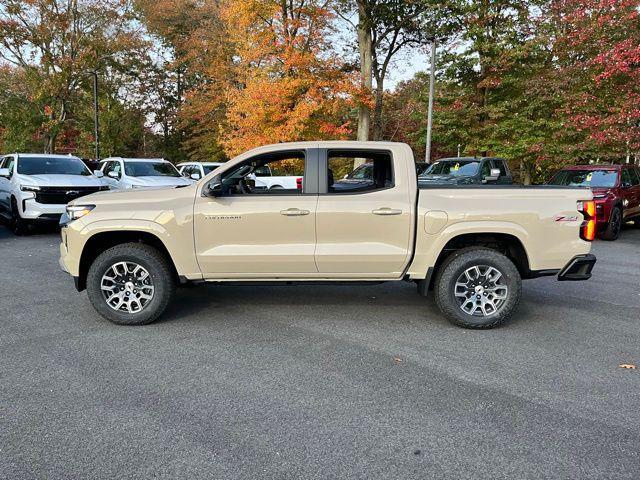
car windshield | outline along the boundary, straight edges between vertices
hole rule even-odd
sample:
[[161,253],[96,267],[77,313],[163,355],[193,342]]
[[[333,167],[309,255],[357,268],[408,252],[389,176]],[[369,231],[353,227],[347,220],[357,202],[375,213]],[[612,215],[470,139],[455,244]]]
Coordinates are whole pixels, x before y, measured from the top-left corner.
[[564,170],[557,173],[548,184],[552,185],[571,186],[602,187],[614,187],[617,180],[618,172],[614,170]]
[[27,175],[55,174],[64,175],[77,175],[90,176],[91,172],[80,159],[69,157],[51,157],[43,156],[41,157],[19,157],[17,167],[17,173]]
[[347,175],[347,179],[355,179],[359,180],[366,179],[372,179],[373,171],[373,164],[367,163],[360,166]]
[[440,161],[436,162],[427,168],[420,176],[421,177],[432,175],[463,176],[472,176],[478,173],[480,162],[473,160],[456,160],[454,161]]
[[133,161],[129,162],[125,161],[125,172],[127,176],[136,177],[161,176],[179,177],[180,175],[177,169],[171,163],[165,162],[139,161]]

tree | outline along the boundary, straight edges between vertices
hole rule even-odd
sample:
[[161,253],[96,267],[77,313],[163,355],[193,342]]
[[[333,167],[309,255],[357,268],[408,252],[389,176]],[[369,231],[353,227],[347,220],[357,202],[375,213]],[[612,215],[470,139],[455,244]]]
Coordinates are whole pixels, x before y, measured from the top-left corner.
[[132,22],[130,6],[126,0],[88,0],[81,2],[77,0],[1,0],[0,8],[0,57],[23,71],[24,78],[31,94],[31,99],[45,118],[40,128],[44,141],[44,152],[55,152],[56,140],[67,124],[71,111],[89,71],[98,69],[102,71],[136,57],[135,51],[143,44]]

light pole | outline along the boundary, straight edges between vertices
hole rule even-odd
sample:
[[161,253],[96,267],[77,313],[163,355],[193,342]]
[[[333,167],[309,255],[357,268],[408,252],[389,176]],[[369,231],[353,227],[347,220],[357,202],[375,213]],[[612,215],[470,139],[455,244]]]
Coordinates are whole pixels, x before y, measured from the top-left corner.
[[98,105],[98,74],[96,70],[88,72],[93,76],[93,95],[94,117],[94,130],[95,160],[98,161],[100,160],[99,133]]
[[431,162],[432,125],[433,109],[435,86],[435,73],[436,51],[436,41],[435,37],[431,37],[430,41],[431,51],[430,79],[427,121],[427,130],[426,145],[425,160],[427,164]]

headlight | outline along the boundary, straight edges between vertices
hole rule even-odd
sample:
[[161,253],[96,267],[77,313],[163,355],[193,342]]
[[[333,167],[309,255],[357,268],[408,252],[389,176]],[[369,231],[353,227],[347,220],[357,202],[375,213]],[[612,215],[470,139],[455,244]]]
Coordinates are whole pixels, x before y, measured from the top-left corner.
[[31,192],[35,192],[40,191],[40,187],[38,186],[25,185],[21,185],[20,188],[22,191]]
[[95,205],[68,205],[66,208],[66,213],[70,220],[75,220],[80,218],[86,215],[92,211],[95,207]]

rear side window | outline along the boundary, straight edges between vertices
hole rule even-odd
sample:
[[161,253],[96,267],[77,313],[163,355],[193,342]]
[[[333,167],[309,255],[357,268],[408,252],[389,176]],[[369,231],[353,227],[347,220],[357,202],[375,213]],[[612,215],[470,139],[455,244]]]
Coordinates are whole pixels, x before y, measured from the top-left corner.
[[394,179],[391,152],[384,151],[332,150],[328,152],[327,161],[327,184],[329,193],[364,193],[394,187]]

